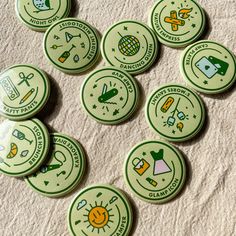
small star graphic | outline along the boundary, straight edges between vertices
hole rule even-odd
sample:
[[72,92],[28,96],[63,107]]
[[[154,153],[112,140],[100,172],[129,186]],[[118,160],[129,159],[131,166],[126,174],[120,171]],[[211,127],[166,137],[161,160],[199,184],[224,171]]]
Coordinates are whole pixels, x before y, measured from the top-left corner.
[[166,179],[162,179],[163,183],[165,180]]
[[125,99],[122,97],[120,97],[120,101],[123,101]]
[[115,109],[113,113],[113,116],[117,115],[119,113],[119,109]]
[[116,49],[112,48],[112,51],[115,52],[115,50]]
[[176,131],[174,130],[172,132],[174,135]]
[[139,31],[137,31],[137,34],[139,34]]
[[96,109],[98,107],[95,105],[93,105],[93,109]]
[[208,84],[208,81],[205,80],[203,83],[206,84]]
[[90,94],[90,97],[93,97],[93,94]]
[[176,3],[173,1],[170,3],[173,5]]
[[195,28],[196,26],[196,24],[192,24],[192,27]]
[[221,83],[223,80],[224,79],[220,79]]
[[105,115],[105,113],[102,114]]
[[146,152],[143,152],[142,155],[145,156],[146,154]]
[[185,108],[188,109],[188,107]]
[[96,83],[93,87],[93,88],[97,88],[97,87]]
[[124,26],[124,30],[126,30],[127,32],[128,28],[129,27]]
[[193,118],[196,119],[196,115],[194,113]]

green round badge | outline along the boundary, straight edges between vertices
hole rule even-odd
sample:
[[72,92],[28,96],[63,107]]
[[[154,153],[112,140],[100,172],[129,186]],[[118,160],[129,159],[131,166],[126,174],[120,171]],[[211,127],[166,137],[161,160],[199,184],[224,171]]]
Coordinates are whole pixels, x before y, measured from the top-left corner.
[[142,72],[148,69],[152,65],[156,58],[158,50],[158,45],[156,37],[153,31],[149,27],[142,23],[136,21],[126,20],[127,21],[122,21],[115,24],[107,30],[102,39],[102,54],[105,60],[111,65],[115,66],[128,72],[131,74],[137,74]]
[[91,73],[87,78],[84,83],[81,90],[81,100],[84,107],[90,116],[99,122],[107,124],[116,124],[121,122],[127,119],[134,111],[136,107],[138,100],[138,88],[136,83],[134,79],[126,72],[117,68],[113,67],[106,67]]
[[190,139],[198,133],[202,127],[205,119],[205,111],[204,106],[199,96],[195,93],[186,87],[181,85],[173,84],[168,84],[159,88],[152,93],[147,102],[146,107],[146,118],[150,126],[162,137],[167,140],[174,141],[184,141]]
[[36,171],[42,164],[47,156],[49,148],[49,135],[47,130],[45,126],[37,119],[32,119],[24,121],[18,122],[4,120],[0,125],[0,172],[5,174],[11,176],[19,177],[28,175]]
[[117,189],[111,186],[107,185],[93,185],[95,186],[90,186],[82,190],[74,200],[71,205],[69,211],[68,218],[68,222],[71,235],[76,236],[86,235],[93,236],[113,236],[117,235],[124,236],[128,236],[132,225],[132,210],[129,203],[124,195]]
[[146,141],[139,144],[133,148],[129,154],[127,159],[125,163],[125,178],[128,185],[135,194],[140,198],[145,201],[153,203],[163,203],[168,201],[175,197],[180,191],[183,186],[185,181],[186,171],[184,160],[178,151],[172,146],[164,142],[156,141]]
[[0,74],[0,114],[12,120],[23,120],[29,118],[33,116],[37,113],[43,108],[47,101],[50,93],[50,85],[47,77],[45,73],[39,69],[33,66],[29,65],[16,65],[9,68]]
[[71,8],[71,0],[59,0],[55,1],[49,0],[17,0],[16,3],[16,11],[19,18],[22,22],[32,29],[38,31],[44,31],[51,25],[55,22],[63,18],[68,16]]
[[215,42],[207,40],[203,40],[191,45],[185,49],[182,55],[180,63],[180,69],[183,76],[187,83],[195,89],[201,92],[211,94],[218,93],[222,92],[226,90],[233,84],[236,79],[236,60],[234,55],[228,49],[221,45]]
[[97,60],[99,56],[99,38],[98,34],[94,28],[86,22],[73,18],[61,19],[63,20],[58,21],[49,28],[46,33],[44,39],[44,51],[46,56],[51,63],[58,69],[66,73],[80,73],[92,67]]
[[59,197],[64,195],[68,193],[74,189],[81,180],[85,169],[85,155],[83,150],[81,146],[78,142],[71,138],[63,134],[55,133],[51,135],[51,149],[49,153],[50,157],[49,161],[43,165],[41,167],[38,172],[32,175],[25,178],[26,182],[32,189],[41,194],[50,197]]
[[187,45],[197,40],[203,32],[205,25],[205,15],[203,9],[193,0],[186,0],[182,1],[174,0],[161,0],[156,3],[151,12],[150,19],[150,24],[153,29],[156,33],[160,42],[168,46],[173,47],[182,47]]

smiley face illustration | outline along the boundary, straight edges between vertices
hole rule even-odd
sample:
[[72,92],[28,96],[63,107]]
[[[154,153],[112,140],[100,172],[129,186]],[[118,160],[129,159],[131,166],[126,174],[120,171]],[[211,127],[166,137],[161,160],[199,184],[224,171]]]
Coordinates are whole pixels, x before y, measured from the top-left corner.
[[109,185],[95,185],[86,188],[81,191],[72,203],[69,211],[68,220],[70,230],[73,236],[74,235],[105,236],[110,235],[117,235],[128,236],[131,228],[132,220],[132,212],[128,202],[119,190]]
[[90,225],[91,225],[95,228],[102,228],[108,224],[109,220],[109,215],[108,211],[105,207],[101,206],[97,206],[93,208],[92,208],[89,213],[88,217]]

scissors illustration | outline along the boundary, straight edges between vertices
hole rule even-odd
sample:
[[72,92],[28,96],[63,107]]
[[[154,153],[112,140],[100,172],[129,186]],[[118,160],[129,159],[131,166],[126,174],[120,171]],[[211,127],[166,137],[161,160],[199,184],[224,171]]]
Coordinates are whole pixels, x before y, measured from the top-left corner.
[[22,71],[21,73],[20,71],[19,76],[21,80],[20,83],[17,84],[20,85],[25,82],[28,87],[30,87],[30,85],[28,81],[29,80],[31,80],[34,76],[34,74],[32,73],[28,74],[30,75],[25,76],[25,75]]

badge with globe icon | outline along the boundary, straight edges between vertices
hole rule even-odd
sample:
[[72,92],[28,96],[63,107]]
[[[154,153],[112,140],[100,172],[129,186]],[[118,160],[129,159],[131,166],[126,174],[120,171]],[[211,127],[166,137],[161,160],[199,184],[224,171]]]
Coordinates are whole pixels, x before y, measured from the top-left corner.
[[108,30],[105,34],[102,41],[102,52],[104,58],[110,65],[115,66],[128,72],[131,74],[137,74],[143,72],[151,66],[155,59],[157,54],[158,48],[157,40],[155,35],[153,31],[146,25],[139,22],[133,21],[121,21],[112,26]]

